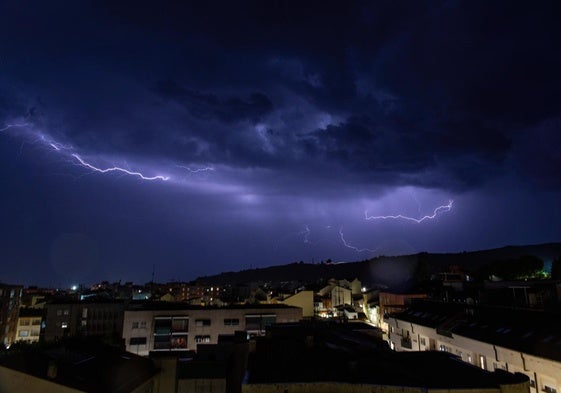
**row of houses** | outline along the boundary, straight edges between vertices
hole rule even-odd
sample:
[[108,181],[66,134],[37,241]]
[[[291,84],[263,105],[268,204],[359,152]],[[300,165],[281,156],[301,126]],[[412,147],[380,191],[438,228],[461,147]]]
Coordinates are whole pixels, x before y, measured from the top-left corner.
[[477,305],[444,303],[425,300],[414,302],[404,311],[386,316],[385,321],[388,326],[388,341],[394,350],[400,352],[429,351],[440,351],[449,353],[466,363],[488,371],[500,370],[525,374],[529,379],[531,393],[557,393],[561,388],[561,314],[557,312],[549,312]]

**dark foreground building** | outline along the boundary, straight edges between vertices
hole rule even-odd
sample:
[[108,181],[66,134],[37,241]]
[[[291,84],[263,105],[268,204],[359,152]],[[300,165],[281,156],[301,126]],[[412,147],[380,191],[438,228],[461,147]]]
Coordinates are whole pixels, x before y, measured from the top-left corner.
[[256,351],[250,356],[247,381],[242,387],[242,392],[251,393],[283,392],[298,393],[311,392],[322,393],[351,392],[355,393],[390,392],[434,392],[438,391],[457,392],[464,391],[494,393],[520,393],[529,391],[529,379],[523,374],[513,374],[500,370],[491,372],[463,363],[451,354],[435,351],[411,353],[398,353],[391,351],[383,341],[375,341],[346,327],[293,324],[284,326],[278,325],[272,327],[268,336],[256,339]]
[[157,382],[156,378],[158,371],[151,360],[102,344],[99,340],[85,339],[68,339],[60,342],[41,345],[24,346],[0,353],[0,393],[46,393],[50,392],[71,393],[85,392],[114,393],[151,393],[157,391]]

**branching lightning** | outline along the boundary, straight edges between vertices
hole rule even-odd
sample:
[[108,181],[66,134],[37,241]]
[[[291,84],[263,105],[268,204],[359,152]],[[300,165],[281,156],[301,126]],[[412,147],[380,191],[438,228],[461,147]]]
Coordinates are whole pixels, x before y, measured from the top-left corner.
[[[70,145],[64,145],[56,141],[45,133],[35,130],[29,128],[33,126],[28,123],[15,123],[13,124],[6,124],[4,127],[0,128],[0,132],[6,131],[13,128],[25,128],[24,135],[31,139],[33,143],[39,143],[47,147],[51,148],[58,153],[67,157],[72,157],[78,164],[95,172],[104,173],[118,172],[127,175],[136,176],[143,180],[152,181],[157,180],[166,181],[170,179],[170,177],[161,175],[151,176],[147,176],[140,172],[134,171],[124,168],[116,166],[107,168],[103,168],[97,167],[83,159],[78,153],[71,153],[76,150]],[[190,170],[193,172],[198,172],[202,170],[213,170],[213,168],[203,168],[199,170]]]
[[372,249],[366,248],[359,248],[355,246],[352,245],[345,240],[342,228],[340,228],[339,232],[340,238],[344,246],[353,250],[359,253],[365,252],[369,252],[373,253],[377,251]]
[[443,212],[447,212],[451,210],[453,205],[453,201],[451,199],[448,204],[440,206],[434,209],[433,214],[424,216],[420,218],[416,218],[407,216],[401,214],[397,215],[373,216],[369,216],[367,211],[365,211],[365,220],[380,220],[397,219],[401,219],[415,222],[420,223],[426,220],[431,220],[435,218],[439,213]]
[[146,176],[139,172],[135,172],[119,167],[112,167],[104,169],[95,166],[89,163],[82,159],[79,155],[74,153],[75,154],[71,154],[81,165],[94,171],[102,173],[116,172],[120,172],[126,174],[139,177],[143,180],[160,180],[165,181],[169,180],[169,176],[165,176],[159,175],[150,177]]

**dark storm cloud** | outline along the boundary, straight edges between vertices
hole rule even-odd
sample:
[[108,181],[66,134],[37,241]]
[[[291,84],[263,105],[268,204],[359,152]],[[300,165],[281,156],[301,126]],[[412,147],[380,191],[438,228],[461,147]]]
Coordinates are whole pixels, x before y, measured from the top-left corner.
[[[529,176],[535,166],[521,159],[527,144],[515,145],[540,124],[558,116],[561,88],[556,69],[561,69],[561,60],[553,48],[559,32],[554,16],[556,5],[544,3],[529,10],[519,4],[469,2],[359,3],[266,3],[218,4],[195,4],[170,3],[157,7],[147,3],[103,2],[91,6],[89,22],[82,26],[80,8],[66,8],[67,16],[55,15],[60,9],[45,9],[58,29],[42,28],[40,35],[11,24],[21,35],[8,46],[17,58],[33,47],[32,58],[45,59],[42,72],[61,89],[50,93],[46,105],[53,114],[63,109],[66,132],[78,142],[117,153],[121,151],[184,160],[207,160],[219,164],[298,172],[286,176],[328,177],[336,164],[358,182],[374,179],[389,185],[406,183],[452,189],[474,187],[517,166],[521,175]],[[24,21],[41,27],[40,11],[19,10]],[[306,120],[316,112],[335,116],[323,126]],[[541,177],[555,178],[548,165],[540,171]],[[71,30],[77,38],[70,40],[63,37]],[[294,110],[296,100],[308,107]],[[185,113],[174,111],[171,105],[178,104]],[[551,127],[541,135],[557,132]],[[129,94],[135,84],[136,98]],[[165,100],[154,106],[157,97]],[[260,130],[251,129],[260,122]]]
[[258,92],[254,92],[245,97],[226,97],[222,98],[215,94],[202,92],[183,87],[171,80],[160,81],[154,90],[158,94],[167,99],[173,100],[184,106],[193,116],[209,120],[217,119],[224,122],[233,122],[245,120],[249,120],[254,122],[258,121],[265,115],[269,113],[273,110],[273,105],[266,95]]

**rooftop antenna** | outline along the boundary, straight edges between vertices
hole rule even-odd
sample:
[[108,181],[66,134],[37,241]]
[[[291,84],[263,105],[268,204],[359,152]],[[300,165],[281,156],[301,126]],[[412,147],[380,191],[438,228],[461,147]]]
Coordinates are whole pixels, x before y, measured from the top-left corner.
[[152,269],[151,281],[150,290],[150,299],[153,300],[154,294],[154,289],[155,271],[155,264],[153,264]]

